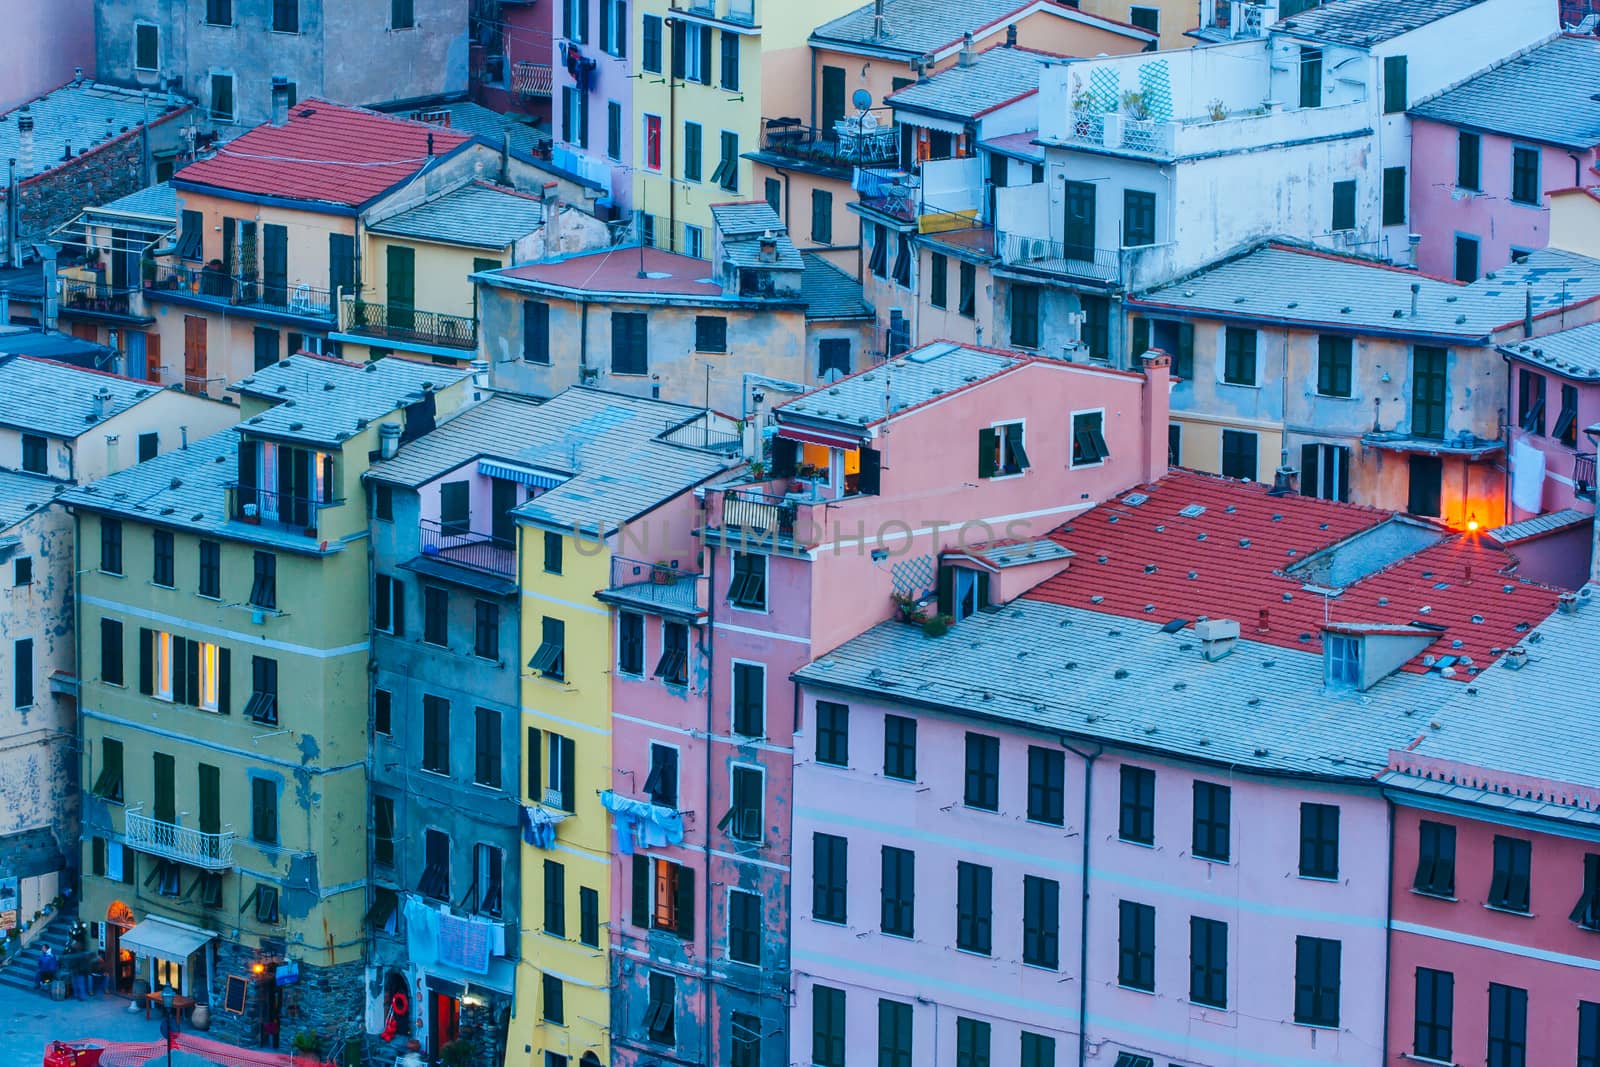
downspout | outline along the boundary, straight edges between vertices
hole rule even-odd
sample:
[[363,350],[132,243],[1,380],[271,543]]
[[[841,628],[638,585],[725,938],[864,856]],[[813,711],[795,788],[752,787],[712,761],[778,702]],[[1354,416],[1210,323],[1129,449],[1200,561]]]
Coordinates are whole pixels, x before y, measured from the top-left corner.
[[583,384],[584,374],[588,367],[587,360],[588,336],[587,329],[588,309],[589,305],[587,300],[580,300],[580,374],[579,385]]
[[[1505,364],[1505,390],[1503,394],[1508,400],[1508,407],[1503,410],[1499,420],[1501,441],[1508,471],[1510,467],[1511,447],[1510,416],[1509,399],[1512,395],[1513,376],[1512,361],[1502,352],[1502,358]],[[1502,524],[1509,524],[1512,520],[1513,503],[1512,494],[1508,492],[1504,494],[1502,510]]]
[[[714,898],[711,874],[712,821],[713,719],[715,700],[715,607],[718,599],[715,594],[717,552],[711,551],[707,573],[708,613],[705,645],[709,668],[705,693],[705,764],[704,786],[705,867],[703,880],[706,950],[702,955],[703,980],[705,984],[706,1017],[708,1028],[715,1025],[715,991],[712,968],[712,921]],[[715,1062],[710,1049],[717,1035],[708,1032],[705,1044],[707,1062]]]
[[[670,251],[677,251],[674,238],[676,212],[675,169],[676,122],[675,114],[676,92],[675,73],[672,68],[672,61],[669,55],[667,65],[668,105],[668,129],[666,133],[666,151],[663,168],[666,178],[666,191],[668,198],[668,227],[666,248]],[[679,34],[686,33],[686,23],[680,18],[674,18],[673,23],[674,39]],[[685,37],[684,42],[685,69],[683,74],[687,80],[687,41]],[[678,10],[675,2],[668,9],[674,12]]]
[[1062,739],[1061,746],[1084,761],[1084,809],[1081,850],[1080,930],[1079,985],[1080,989],[1078,1014],[1079,1018],[1078,1064],[1085,1064],[1087,1053],[1087,1021],[1088,989],[1087,976],[1088,954],[1087,931],[1089,910],[1090,833],[1092,808],[1092,783],[1094,762],[1104,751],[1104,746],[1097,746],[1092,754],[1080,751]]
[[[1395,818],[1395,805],[1392,799],[1386,796],[1388,829],[1387,877],[1385,883],[1386,916],[1385,929],[1384,991],[1392,989],[1391,981],[1393,928],[1393,893]],[[1384,998],[1380,1062],[1386,1064],[1390,1063],[1389,1048],[1390,997],[1386,994]]]

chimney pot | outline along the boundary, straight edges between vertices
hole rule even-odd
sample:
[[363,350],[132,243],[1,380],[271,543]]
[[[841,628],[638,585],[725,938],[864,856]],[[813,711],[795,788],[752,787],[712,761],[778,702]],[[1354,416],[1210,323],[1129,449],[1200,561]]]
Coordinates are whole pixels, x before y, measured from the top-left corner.
[[1265,608],[1261,608],[1259,612],[1259,617],[1257,631],[1259,633],[1265,633],[1269,632],[1269,609]]
[[1018,36],[1016,24],[1013,23],[1007,26],[1005,46],[1015,48],[1018,43]]
[[965,67],[974,63],[973,42],[971,31],[963,33],[962,46],[958,56],[958,65]]
[[1411,314],[1414,318],[1418,313],[1420,293],[1420,283],[1414,282],[1410,285],[1411,297]]

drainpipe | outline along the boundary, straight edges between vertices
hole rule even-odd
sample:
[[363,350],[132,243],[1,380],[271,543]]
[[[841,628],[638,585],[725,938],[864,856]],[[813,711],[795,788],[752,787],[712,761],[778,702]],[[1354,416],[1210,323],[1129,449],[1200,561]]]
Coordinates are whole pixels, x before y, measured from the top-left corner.
[[1389,1046],[1390,999],[1387,993],[1392,987],[1393,893],[1395,818],[1395,802],[1386,795],[1388,832],[1387,877],[1385,883],[1386,917],[1385,932],[1384,989],[1386,993],[1384,997],[1380,1062],[1386,1064],[1390,1063]]
[[[676,210],[676,194],[674,186],[674,165],[676,138],[676,123],[675,112],[677,87],[670,56],[667,61],[668,111],[668,127],[665,138],[664,170],[667,178],[666,189],[668,200],[668,217],[667,250],[676,251],[674,237]],[[672,20],[674,39],[679,34],[687,32],[686,23],[679,17]],[[685,68],[684,75],[687,80],[687,47],[685,38]],[[669,8],[675,13],[678,9],[675,2]]]
[[707,1036],[705,1041],[707,1062],[716,1062],[711,1054],[716,1018],[711,946],[713,937],[712,922],[714,895],[711,875],[712,793],[713,754],[712,749],[715,679],[715,663],[716,565],[718,553],[712,550],[709,555],[707,572],[708,612],[705,645],[709,667],[705,696],[705,773],[703,785],[704,797],[705,866],[703,880],[706,950],[702,955],[703,980],[705,984],[705,996]]
[[579,385],[583,384],[584,373],[588,366],[587,362],[588,336],[587,330],[588,308],[588,301],[583,299],[580,303],[580,378]]
[[1062,739],[1062,747],[1084,760],[1084,811],[1081,847],[1081,877],[1079,985],[1080,989],[1078,1014],[1079,1018],[1078,1061],[1080,1066],[1086,1063],[1087,1049],[1087,1017],[1088,995],[1087,973],[1088,953],[1087,935],[1089,908],[1090,833],[1092,809],[1092,785],[1094,762],[1104,751],[1104,746],[1097,746],[1092,754],[1080,751]]

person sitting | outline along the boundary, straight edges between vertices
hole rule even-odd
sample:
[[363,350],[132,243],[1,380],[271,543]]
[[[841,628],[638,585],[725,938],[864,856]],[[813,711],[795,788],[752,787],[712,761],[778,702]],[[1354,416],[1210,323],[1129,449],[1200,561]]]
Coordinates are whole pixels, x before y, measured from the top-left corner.
[[59,968],[59,960],[50,946],[45,945],[38,963],[36,975],[36,986],[46,985],[55,979]]

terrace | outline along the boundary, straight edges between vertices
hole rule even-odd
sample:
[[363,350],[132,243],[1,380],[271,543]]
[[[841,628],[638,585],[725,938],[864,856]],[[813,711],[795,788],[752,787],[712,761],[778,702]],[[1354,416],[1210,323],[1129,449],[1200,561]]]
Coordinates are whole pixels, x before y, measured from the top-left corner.
[[158,265],[153,273],[146,276],[144,290],[146,299],[181,303],[204,308],[239,310],[313,320],[324,326],[334,318],[330,291],[305,284],[261,278],[254,275],[232,275],[219,266],[179,263]]
[[403,305],[366,302],[353,297],[343,297],[340,303],[340,330],[350,335],[401,344],[414,344],[473,350],[477,344],[477,322],[473,318],[423,310]]

